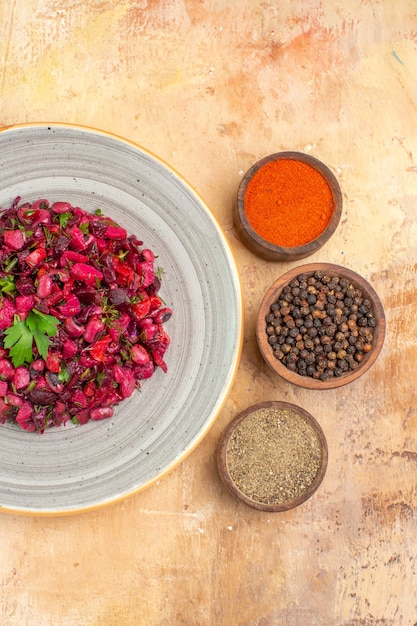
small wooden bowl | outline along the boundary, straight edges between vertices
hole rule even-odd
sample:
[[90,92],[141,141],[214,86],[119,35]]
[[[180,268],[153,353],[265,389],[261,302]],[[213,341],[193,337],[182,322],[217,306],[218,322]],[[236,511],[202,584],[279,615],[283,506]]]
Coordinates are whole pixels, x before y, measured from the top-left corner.
[[[321,484],[326,472],[328,461],[328,448],[325,436],[321,427],[314,417],[300,407],[289,403],[277,401],[270,401],[256,404],[243,411],[234,418],[223,433],[217,449],[217,466],[222,483],[233,496],[240,501],[259,511],[276,512],[282,512],[295,508],[311,497]],[[228,461],[228,446],[237,428],[248,418],[255,417],[254,414],[260,411],[267,411],[272,410],[295,412],[307,425],[316,435],[321,452],[321,458],[319,467],[312,482],[296,497],[284,502],[278,502],[278,498],[275,502],[265,503],[246,494],[236,483],[232,477]],[[268,444],[264,438],[260,443]],[[245,451],[241,450],[244,456]]]
[[[238,235],[244,244],[254,253],[269,261],[295,261],[306,257],[318,251],[331,237],[339,224],[342,212],[342,193],[338,182],[335,176],[327,166],[317,159],[304,153],[288,151],[268,155],[255,163],[247,172],[242,179],[238,190],[237,201],[234,208],[234,222]],[[251,226],[246,215],[245,204],[245,195],[248,184],[255,173],[264,166],[272,161],[277,161],[282,159],[299,161],[312,167],[322,175],[329,186],[333,199],[334,210],[326,228],[318,237],[305,244],[294,247],[282,247],[269,242],[260,236]]]
[[[356,380],[369,370],[379,356],[383,346],[386,327],[384,310],[381,301],[372,286],[362,277],[351,270],[338,265],[326,263],[313,263],[293,268],[274,282],[265,294],[259,309],[256,328],[256,334],[258,346],[265,361],[271,369],[287,381],[301,387],[318,390],[331,389],[343,386]],[[290,370],[275,357],[266,332],[266,317],[270,310],[271,305],[277,301],[284,287],[301,274],[311,276],[317,271],[321,271],[325,274],[348,279],[354,287],[360,289],[365,298],[369,299],[372,304],[372,311],[377,324],[373,329],[373,339],[371,351],[367,353],[363,360],[355,370],[351,370],[339,376],[324,380],[316,379],[309,376],[304,376]]]

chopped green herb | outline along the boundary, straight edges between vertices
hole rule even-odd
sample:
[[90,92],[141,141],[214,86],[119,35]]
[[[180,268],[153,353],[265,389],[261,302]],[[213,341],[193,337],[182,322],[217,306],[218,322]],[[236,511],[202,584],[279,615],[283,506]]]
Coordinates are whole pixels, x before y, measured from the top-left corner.
[[10,259],[9,260],[4,269],[6,273],[10,272],[18,262],[18,257],[16,256],[12,256],[8,258]]
[[0,279],[0,291],[3,293],[13,293],[16,289],[14,281],[14,276],[12,275],[8,275]]
[[80,375],[80,379],[83,380],[87,378],[90,374],[91,373],[91,369],[90,368],[86,368]]
[[105,376],[105,372],[98,372],[96,376],[96,381],[98,388],[101,388],[102,385],[106,375]]
[[60,372],[58,373],[58,377],[59,381],[65,383],[69,381],[71,377],[71,375],[68,369],[64,367],[62,367]]
[[62,228],[65,228],[67,225],[69,220],[71,219],[72,215],[70,212],[65,212],[67,213],[61,213],[59,216],[59,223]]
[[159,280],[162,280],[162,277],[165,273],[164,269],[162,267],[158,266],[156,269],[155,273]]

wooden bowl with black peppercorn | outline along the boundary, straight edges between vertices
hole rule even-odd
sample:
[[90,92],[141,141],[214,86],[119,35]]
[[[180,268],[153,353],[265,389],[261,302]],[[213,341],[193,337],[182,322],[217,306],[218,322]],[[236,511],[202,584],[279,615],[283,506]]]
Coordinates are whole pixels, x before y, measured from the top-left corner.
[[317,158],[300,152],[286,151],[266,156],[255,163],[244,175],[239,186],[234,212],[234,222],[239,238],[254,253],[269,261],[295,261],[306,257],[318,251],[334,233],[341,219],[342,207],[342,193],[338,182],[332,171]]
[[269,367],[287,381],[301,387],[320,390],[336,388],[355,381],[373,366],[381,351],[385,336],[385,315],[381,301],[372,286],[361,276],[348,268],[326,263],[316,263],[295,267],[273,283],[263,298],[258,314],[256,333],[259,349]]
[[224,485],[235,498],[259,511],[280,512],[286,511],[300,505],[313,495],[321,483],[325,475],[328,461],[328,447],[322,428],[312,415],[300,407],[286,402],[276,401],[267,401],[252,406],[239,413],[230,423],[222,435],[217,450],[217,464],[220,477]]

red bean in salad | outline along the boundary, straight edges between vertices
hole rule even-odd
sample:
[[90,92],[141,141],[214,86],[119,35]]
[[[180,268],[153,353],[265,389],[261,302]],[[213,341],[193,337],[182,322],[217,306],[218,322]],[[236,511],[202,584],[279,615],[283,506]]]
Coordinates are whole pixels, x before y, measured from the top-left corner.
[[164,356],[171,340],[164,327],[172,313],[158,295],[161,284],[161,270],[155,266],[155,255],[143,243],[98,209],[94,214],[64,201],[51,203],[44,199],[22,203],[18,196],[9,208],[0,211],[0,425],[11,421],[27,431],[43,433],[49,427],[65,425],[70,420],[77,425],[108,418],[114,414],[114,407],[132,394],[158,367],[167,372]]

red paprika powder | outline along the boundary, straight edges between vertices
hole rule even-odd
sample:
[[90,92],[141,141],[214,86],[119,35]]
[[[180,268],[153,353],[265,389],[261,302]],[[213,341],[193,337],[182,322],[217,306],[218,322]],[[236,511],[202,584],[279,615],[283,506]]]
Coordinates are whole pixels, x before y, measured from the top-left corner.
[[333,197],[329,186],[322,174],[311,166],[301,161],[287,158],[267,162],[253,175],[247,186],[244,197],[245,212],[250,225],[255,232],[268,242],[283,247],[296,247],[313,241],[324,231],[330,220],[334,209]]

